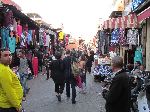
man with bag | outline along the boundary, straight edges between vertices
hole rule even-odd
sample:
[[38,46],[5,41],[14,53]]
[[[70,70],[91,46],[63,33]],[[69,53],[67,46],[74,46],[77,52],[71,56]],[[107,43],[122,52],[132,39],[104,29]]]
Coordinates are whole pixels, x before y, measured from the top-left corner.
[[72,67],[71,69],[72,61],[72,57],[70,55],[70,50],[67,50],[66,52],[66,56],[63,60],[65,68],[64,70],[65,76],[66,90],[66,94],[67,98],[70,98],[70,86],[71,84],[72,92],[72,104],[75,104],[76,103],[75,99],[76,95],[76,91],[75,86],[76,86],[76,82],[72,73]]

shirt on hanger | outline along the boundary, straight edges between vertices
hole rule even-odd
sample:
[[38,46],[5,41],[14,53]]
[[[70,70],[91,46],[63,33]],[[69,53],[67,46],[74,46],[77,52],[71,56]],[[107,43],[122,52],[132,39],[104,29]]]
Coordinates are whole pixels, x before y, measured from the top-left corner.
[[46,35],[46,41],[44,46],[47,46],[48,48],[50,41],[50,36],[48,35]]
[[9,37],[9,41],[8,46],[11,53],[14,53],[16,48],[16,41],[15,37]]
[[134,64],[136,61],[140,61],[142,64],[142,49],[141,48],[137,48],[137,50],[135,51]]
[[127,44],[132,45],[137,45],[138,44],[138,40],[139,34],[137,29],[129,29],[127,33]]
[[21,37],[22,31],[22,26],[21,25],[17,25],[17,33],[19,37]]
[[119,31],[119,44],[123,46],[126,45],[126,40],[125,33],[124,29],[120,28]]
[[111,45],[115,45],[118,44],[119,40],[119,29],[114,29],[114,30],[111,35]]

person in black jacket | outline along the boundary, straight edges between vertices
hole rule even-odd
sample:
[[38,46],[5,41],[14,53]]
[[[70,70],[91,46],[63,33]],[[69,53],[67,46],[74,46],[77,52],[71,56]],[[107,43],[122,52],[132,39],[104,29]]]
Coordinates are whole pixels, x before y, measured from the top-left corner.
[[112,59],[112,69],[114,73],[113,76],[114,76],[112,80],[112,82],[109,88],[109,91],[106,96],[106,112],[130,112],[130,102],[131,94],[130,81],[129,74],[125,72],[126,71],[122,69],[123,67],[123,59],[121,57],[117,56],[113,58]]
[[66,53],[67,56],[63,59],[64,64],[65,68],[64,70],[65,76],[66,90],[66,94],[67,98],[70,98],[70,85],[72,89],[72,104],[75,104],[76,103],[75,99],[76,95],[76,91],[75,87],[76,85],[74,80],[74,76],[73,76],[71,68],[72,60],[73,58],[74,60],[74,58],[70,56],[70,50],[67,50]]
[[65,82],[64,68],[63,61],[61,59],[61,53],[57,52],[55,55],[56,58],[57,59],[52,61],[50,66],[51,72],[51,77],[53,80],[55,84],[55,89],[56,95],[58,99],[58,101],[61,101],[61,94],[63,93]]
[[89,71],[87,72],[91,73],[92,62],[94,62],[94,52],[92,51],[90,51],[90,56],[87,55],[89,54],[85,54],[86,58],[87,58],[86,67],[86,72]]

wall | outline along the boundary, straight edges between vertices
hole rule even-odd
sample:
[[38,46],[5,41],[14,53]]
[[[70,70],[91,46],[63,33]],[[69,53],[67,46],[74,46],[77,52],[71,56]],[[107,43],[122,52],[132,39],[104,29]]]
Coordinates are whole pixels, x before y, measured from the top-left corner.
[[124,0],[113,0],[113,5],[114,9],[112,10],[117,11],[123,11],[124,9]]
[[146,48],[146,70],[150,71],[150,18],[148,19],[147,20],[147,35]]

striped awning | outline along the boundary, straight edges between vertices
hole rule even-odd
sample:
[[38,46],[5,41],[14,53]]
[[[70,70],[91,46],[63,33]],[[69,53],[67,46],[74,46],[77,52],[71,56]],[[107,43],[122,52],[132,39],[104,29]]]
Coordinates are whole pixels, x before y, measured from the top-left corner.
[[0,0],[0,2],[2,2],[4,4],[15,6],[17,9],[21,11],[21,7],[13,1],[11,0]]
[[144,11],[139,14],[138,15],[138,21],[141,22],[146,19],[150,17],[150,7],[148,7],[148,8],[144,10]]
[[137,28],[138,26],[138,22],[136,14],[132,14],[125,16],[116,18],[112,18],[108,20],[104,21],[103,28],[106,29],[122,28]]

